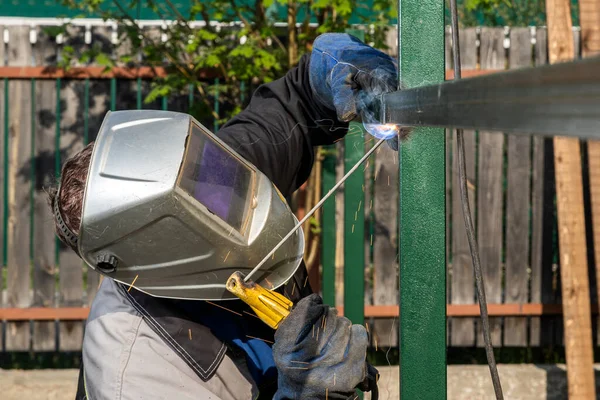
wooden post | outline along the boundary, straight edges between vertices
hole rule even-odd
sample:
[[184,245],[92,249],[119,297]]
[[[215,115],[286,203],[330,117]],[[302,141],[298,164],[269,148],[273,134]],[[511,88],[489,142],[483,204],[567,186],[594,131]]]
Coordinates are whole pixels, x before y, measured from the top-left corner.
[[[597,289],[599,302],[600,302],[600,141],[595,140],[591,140],[587,142],[590,193],[591,195],[591,202],[593,241],[595,260]],[[579,0],[580,11],[581,37],[582,56],[585,57],[600,55],[600,0]]]
[[[595,398],[591,320],[584,213],[583,206],[583,191],[580,150],[580,143],[578,139],[559,137],[554,137],[556,186],[560,249],[564,329],[569,399],[591,399]],[[569,0],[546,0],[548,28],[549,60],[553,63],[574,59],[574,48],[572,36],[572,24]]]

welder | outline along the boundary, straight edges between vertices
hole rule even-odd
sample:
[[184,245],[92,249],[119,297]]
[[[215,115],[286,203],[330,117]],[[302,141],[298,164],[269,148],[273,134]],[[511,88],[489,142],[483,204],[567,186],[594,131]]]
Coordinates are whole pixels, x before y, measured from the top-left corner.
[[[97,139],[63,164],[59,185],[49,193],[58,236],[91,267],[105,276],[92,304],[85,331],[77,399],[349,399],[377,373],[366,361],[368,335],[365,328],[341,317],[312,292],[302,260],[303,240],[292,239],[258,278],[297,304],[275,332],[252,313],[249,307],[224,289],[225,280],[235,270],[249,270],[296,220],[284,200],[308,179],[314,159],[314,146],[333,144],[348,133],[349,122],[361,115],[376,95],[396,88],[397,68],[392,58],[347,34],[323,34],[314,41],[312,51],[282,78],[257,88],[247,107],[214,135],[186,114],[155,111],[122,111],[107,114]],[[243,244],[250,236],[255,244],[246,253]]]

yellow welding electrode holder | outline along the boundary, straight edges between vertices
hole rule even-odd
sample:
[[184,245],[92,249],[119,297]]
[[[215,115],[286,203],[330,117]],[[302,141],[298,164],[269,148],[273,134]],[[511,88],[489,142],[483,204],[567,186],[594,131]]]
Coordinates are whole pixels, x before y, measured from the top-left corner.
[[277,329],[282,321],[289,315],[293,307],[293,303],[280,293],[270,290],[264,288],[252,281],[244,282],[244,275],[239,272],[235,272],[228,279],[226,285],[227,290],[238,297],[251,307],[258,317],[269,326],[274,329]]

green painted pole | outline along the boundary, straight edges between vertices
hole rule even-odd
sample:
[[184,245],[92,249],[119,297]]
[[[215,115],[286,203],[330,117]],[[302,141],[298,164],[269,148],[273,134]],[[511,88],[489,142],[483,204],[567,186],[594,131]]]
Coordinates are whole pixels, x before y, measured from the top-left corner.
[[[444,128],[419,128],[401,145],[399,163],[400,188],[399,221],[400,283],[400,397],[406,399],[446,399],[446,296],[445,221],[445,147]],[[399,0],[399,78],[405,88],[437,83],[444,80],[444,0]]]
[[110,110],[115,112],[116,108],[116,103],[117,87],[117,83],[116,78],[111,78],[110,85]]
[[[365,286],[364,277],[364,254],[365,250],[364,245],[365,236],[364,231],[364,168],[359,168],[344,182],[344,287],[344,315],[355,324],[364,324],[364,290]],[[351,123],[349,132],[344,139],[344,163],[346,172],[354,166],[364,154],[364,140],[362,126],[357,123]],[[364,41],[364,32],[359,30],[347,30],[346,32]]]
[[[335,196],[331,196],[322,206],[321,234],[322,246],[322,295],[324,303],[330,306],[335,306],[335,257],[336,241]],[[322,163],[322,193],[326,194],[332,189],[336,182],[336,172],[335,170],[336,158],[333,152],[335,152],[335,146],[329,146],[323,150],[324,155]]]

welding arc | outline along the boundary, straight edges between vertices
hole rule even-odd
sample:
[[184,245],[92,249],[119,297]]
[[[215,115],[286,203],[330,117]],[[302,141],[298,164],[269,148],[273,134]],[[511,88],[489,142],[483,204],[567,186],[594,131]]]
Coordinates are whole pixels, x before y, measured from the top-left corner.
[[357,168],[363,164],[374,151],[388,139],[384,138],[378,141],[340,180],[305,216],[302,220],[297,223],[297,224],[257,265],[244,279],[246,283],[282,245],[321,207],[324,203],[344,182]]
[[[471,217],[471,213],[467,187],[464,138],[462,129],[457,129],[456,142],[456,149],[458,173],[458,178],[460,189],[460,194],[467,238],[473,263],[478,299],[479,300],[483,334],[485,349],[495,394],[497,400],[503,400],[503,393],[491,342],[487,304],[479,254],[478,245],[475,235],[474,225]],[[450,0],[452,33],[454,70],[455,80],[461,79],[461,67],[458,22],[457,7],[457,0]]]

